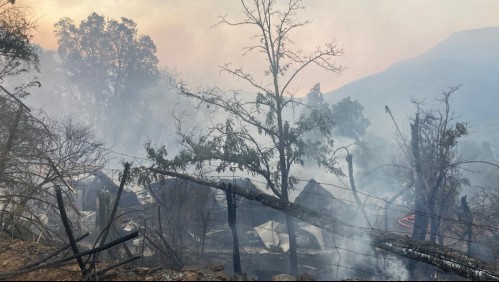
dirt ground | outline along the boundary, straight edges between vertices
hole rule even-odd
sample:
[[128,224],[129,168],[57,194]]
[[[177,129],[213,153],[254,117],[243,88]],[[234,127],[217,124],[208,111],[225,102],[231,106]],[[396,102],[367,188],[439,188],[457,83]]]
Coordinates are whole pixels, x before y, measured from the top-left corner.
[[[55,248],[34,242],[17,240],[11,241],[0,241],[0,276],[0,280],[21,281],[73,281],[82,280],[81,273],[77,263],[73,261],[67,265],[36,270],[31,272],[14,276],[4,277],[5,274],[18,271],[32,263],[40,261],[44,256],[55,251]],[[231,277],[225,274],[223,265],[195,266],[189,266],[179,271],[158,268],[154,269],[126,265],[108,272],[106,277],[100,279],[110,281],[215,281],[227,281],[239,278],[240,281],[242,277]]]

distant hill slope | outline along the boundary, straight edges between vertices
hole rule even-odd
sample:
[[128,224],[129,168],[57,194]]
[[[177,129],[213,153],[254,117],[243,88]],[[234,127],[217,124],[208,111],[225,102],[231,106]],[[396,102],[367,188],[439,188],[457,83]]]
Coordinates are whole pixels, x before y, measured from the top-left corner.
[[411,97],[419,99],[426,98],[426,103],[435,105],[434,99],[450,86],[463,85],[453,96],[452,103],[456,112],[463,120],[471,122],[475,132],[480,133],[494,134],[499,138],[499,133],[490,132],[489,127],[499,128],[499,27],[488,27],[479,29],[456,32],[428,51],[411,59],[396,63],[380,73],[365,77],[324,95],[326,101],[331,104],[349,96],[354,100],[358,100],[365,108],[364,113],[371,121],[371,129],[383,135],[387,134],[391,135],[394,131],[393,123],[385,112],[385,105],[388,105],[401,127],[408,131],[408,124],[407,119],[416,109],[410,102]]

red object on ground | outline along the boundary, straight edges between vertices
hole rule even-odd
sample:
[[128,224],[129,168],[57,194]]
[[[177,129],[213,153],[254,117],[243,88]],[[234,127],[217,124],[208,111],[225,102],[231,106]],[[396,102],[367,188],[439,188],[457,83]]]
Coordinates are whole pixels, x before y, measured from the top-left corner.
[[[405,227],[412,229],[414,226],[415,218],[415,214],[412,213],[398,220],[399,224]],[[430,228],[430,224],[428,224],[428,228],[427,229],[429,233]]]
[[408,228],[412,228],[414,227],[415,215],[416,214],[408,214],[406,217],[399,219],[399,224],[403,226]]

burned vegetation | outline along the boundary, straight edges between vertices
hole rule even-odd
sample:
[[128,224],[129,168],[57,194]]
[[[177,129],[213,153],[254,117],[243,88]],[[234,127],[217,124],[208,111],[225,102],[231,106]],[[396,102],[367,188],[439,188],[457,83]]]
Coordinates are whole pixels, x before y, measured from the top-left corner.
[[[216,87],[195,87],[178,77],[159,70],[153,39],[137,33],[137,24],[130,19],[113,20],[93,12],[77,26],[69,17],[55,23],[58,52],[48,51],[34,45],[30,33],[36,24],[29,20],[27,8],[14,1],[0,0],[0,280],[166,280],[170,281],[325,280],[499,280],[499,187],[496,145],[484,142],[480,146],[466,139],[473,134],[472,126],[453,112],[453,99],[461,86],[451,87],[443,91],[435,103],[413,100],[413,114],[402,124],[386,104],[385,112],[396,136],[391,139],[378,136],[363,113],[364,105],[348,97],[330,106],[317,82],[305,98],[297,98],[294,83],[313,66],[337,76],[346,70],[336,62],[345,52],[334,40],[305,53],[292,37],[294,31],[311,23],[297,18],[304,5],[299,0],[280,2],[268,0],[241,1],[242,17],[233,21],[228,15],[218,18],[217,28],[248,28],[254,32],[244,54],[263,56],[266,67],[261,73],[226,63],[219,70],[249,85],[253,94]],[[29,104],[35,94],[61,102],[59,115],[69,109],[79,109],[79,119],[54,116]],[[140,149],[147,157],[134,157],[132,152],[117,153],[100,139],[135,150],[147,131],[162,136],[163,146],[149,140]],[[45,63],[49,70],[36,76]]]

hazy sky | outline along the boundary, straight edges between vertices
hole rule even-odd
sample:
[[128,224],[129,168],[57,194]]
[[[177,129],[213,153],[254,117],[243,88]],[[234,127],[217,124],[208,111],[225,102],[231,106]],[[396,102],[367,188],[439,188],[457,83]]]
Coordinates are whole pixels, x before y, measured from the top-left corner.
[[[291,35],[295,43],[308,51],[333,39],[344,48],[345,54],[337,62],[348,69],[340,76],[314,69],[304,72],[295,85],[298,95],[305,95],[315,82],[320,82],[324,93],[359,78],[382,70],[395,62],[412,57],[429,49],[454,32],[488,26],[499,26],[499,1],[493,0],[403,0],[308,0],[304,2],[306,9],[299,15],[300,19],[311,19],[312,23]],[[198,85],[218,85],[224,87],[246,88],[244,84],[239,84],[227,75],[220,76],[218,66],[229,61],[238,66],[251,66],[247,69],[263,73],[263,65],[253,57],[241,57],[241,48],[247,45],[252,30],[226,26],[212,27],[217,21],[217,16],[228,14],[230,18],[237,19],[241,16],[240,2],[234,0],[51,0],[18,0],[17,2],[33,8],[34,17],[38,19],[38,29],[34,39],[46,48],[55,49],[57,44],[53,32],[53,24],[62,17],[71,17],[77,24],[92,12],[116,19],[123,16],[133,19],[138,25],[139,33],[150,35],[156,44],[161,66],[177,72],[186,80]]]

